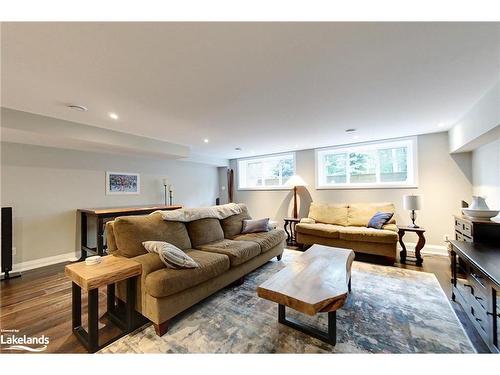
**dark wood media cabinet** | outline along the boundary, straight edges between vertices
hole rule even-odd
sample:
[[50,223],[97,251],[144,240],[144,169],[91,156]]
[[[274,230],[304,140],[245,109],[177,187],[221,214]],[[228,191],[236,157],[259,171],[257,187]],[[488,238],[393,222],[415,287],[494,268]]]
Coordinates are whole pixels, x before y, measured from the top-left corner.
[[500,353],[500,241],[495,245],[484,243],[478,243],[452,240],[452,248],[450,252],[452,272],[452,300],[460,304],[475,328],[493,353]]

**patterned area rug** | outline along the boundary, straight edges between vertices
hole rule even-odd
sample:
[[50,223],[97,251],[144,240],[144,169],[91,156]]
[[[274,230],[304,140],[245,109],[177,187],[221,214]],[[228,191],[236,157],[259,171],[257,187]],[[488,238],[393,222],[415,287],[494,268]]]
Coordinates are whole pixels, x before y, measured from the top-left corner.
[[[277,318],[277,304],[257,297],[255,288],[293,260],[300,252],[286,250],[281,262],[274,259],[247,276],[243,285],[222,290],[187,310],[172,320],[170,331],[161,338],[156,335],[151,325],[126,336],[103,349],[100,353],[475,353],[473,348],[436,278],[433,274],[358,262],[354,262],[352,273],[352,292],[343,308],[337,311],[337,343],[335,347],[278,323]],[[309,317],[287,308],[287,315],[327,330],[326,314],[319,314],[315,317]]]

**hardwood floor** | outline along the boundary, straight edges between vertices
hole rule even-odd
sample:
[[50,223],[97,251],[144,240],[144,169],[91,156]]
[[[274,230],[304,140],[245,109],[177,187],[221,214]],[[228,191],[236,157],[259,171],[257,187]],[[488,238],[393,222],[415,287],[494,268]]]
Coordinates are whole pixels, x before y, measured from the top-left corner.
[[[13,329],[19,329],[18,335],[37,336],[44,335],[50,337],[50,343],[45,353],[86,353],[85,349],[71,332],[71,283],[64,274],[64,264],[59,264],[25,272],[21,278],[0,282],[0,328],[4,330]],[[447,296],[451,295],[449,260],[446,256],[424,255],[423,267],[397,264],[395,266],[414,270],[434,273]],[[489,351],[480,337],[471,326],[459,304],[451,303],[457,314],[474,346],[479,353],[488,353]],[[100,322],[103,326],[100,332],[100,339],[104,342],[121,332],[117,328],[109,324],[106,318],[102,316],[106,310],[105,288],[100,293],[99,304]],[[82,320],[86,326],[87,299],[85,293],[82,293]],[[378,261],[375,259],[370,259],[356,255],[358,260]]]

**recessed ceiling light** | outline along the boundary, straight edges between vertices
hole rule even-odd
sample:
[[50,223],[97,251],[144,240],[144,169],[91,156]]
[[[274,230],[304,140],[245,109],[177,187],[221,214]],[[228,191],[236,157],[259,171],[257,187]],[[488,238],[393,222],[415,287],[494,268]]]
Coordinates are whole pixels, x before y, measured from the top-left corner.
[[68,105],[68,108],[78,111],[87,111],[88,109],[87,107],[80,105]]
[[120,117],[116,114],[117,113],[111,112],[109,113],[108,114],[108,115],[111,119],[116,120]]
[[359,136],[358,135],[354,135],[353,138],[354,139],[359,139]]
[[204,143],[209,143],[209,139],[204,139]]
[[235,149],[236,151],[240,151],[243,149],[240,147],[236,147]]
[[440,128],[445,127],[445,123],[443,122],[441,122],[437,124],[438,125],[436,126]]
[[349,134],[355,133],[357,130],[358,129],[351,128],[350,129],[346,129],[345,132]]

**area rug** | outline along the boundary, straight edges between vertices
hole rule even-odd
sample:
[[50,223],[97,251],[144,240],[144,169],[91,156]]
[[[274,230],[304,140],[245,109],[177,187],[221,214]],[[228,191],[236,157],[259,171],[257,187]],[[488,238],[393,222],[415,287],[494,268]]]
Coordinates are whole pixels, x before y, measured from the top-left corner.
[[[352,272],[352,292],[343,308],[337,311],[337,346],[332,346],[278,323],[277,318],[278,304],[259,298],[256,294],[256,287],[291,262],[299,252],[286,249],[282,261],[274,259],[247,276],[244,285],[226,288],[199,303],[173,319],[169,332],[162,337],[156,335],[151,325],[126,336],[103,349],[100,353],[475,353],[473,348],[436,278],[433,274],[359,262],[354,262]],[[327,330],[326,314],[319,314],[315,317],[309,317],[287,308],[287,315]]]

